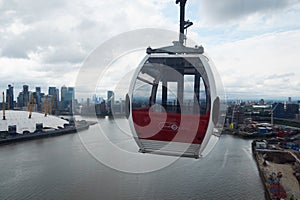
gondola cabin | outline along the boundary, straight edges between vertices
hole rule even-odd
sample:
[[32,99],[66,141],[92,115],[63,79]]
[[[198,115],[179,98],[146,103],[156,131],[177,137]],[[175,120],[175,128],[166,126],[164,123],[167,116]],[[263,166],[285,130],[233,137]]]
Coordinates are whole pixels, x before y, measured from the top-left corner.
[[[178,41],[172,46],[155,49],[147,48],[147,54],[138,67],[133,77],[129,92],[126,98],[128,108],[127,115],[134,138],[142,153],[152,153],[184,156],[197,158],[202,156],[212,148],[220,135],[220,108],[221,110],[220,98],[217,93],[217,83],[211,65],[211,61],[205,56],[203,47],[190,48],[183,45],[184,36],[181,34]],[[181,25],[181,32],[192,24],[186,22]],[[183,10],[186,0],[177,1],[181,6],[181,11]]]

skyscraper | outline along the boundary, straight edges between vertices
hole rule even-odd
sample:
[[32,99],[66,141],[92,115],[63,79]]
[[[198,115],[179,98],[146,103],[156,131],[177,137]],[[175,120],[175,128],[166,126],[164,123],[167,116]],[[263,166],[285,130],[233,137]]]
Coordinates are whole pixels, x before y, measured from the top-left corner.
[[112,91],[107,91],[107,105],[108,113],[111,113],[111,110],[114,103],[114,92]]
[[10,109],[14,109],[14,95],[13,86],[9,85],[8,84],[8,89],[6,89],[6,96],[7,108]]
[[61,101],[63,102],[64,101],[68,91],[68,88],[66,86],[62,86],[61,89]]
[[299,104],[293,103],[290,103],[286,104],[286,114],[288,118],[295,118],[295,115],[298,114],[299,114]]
[[19,94],[17,98],[17,103],[18,107],[23,107],[23,92],[19,92]]
[[59,102],[59,89],[56,89],[56,101]]
[[29,101],[29,86],[27,85],[23,85],[23,105],[21,106],[27,106]]
[[43,110],[40,108],[42,108],[41,103],[41,96],[42,98],[41,88],[40,87],[36,87],[36,92],[35,90],[34,96],[35,100],[34,100],[37,105],[37,110],[39,111]]
[[36,87],[36,93],[41,93],[41,87]]
[[75,98],[75,91],[74,87],[68,87],[68,93],[67,91],[68,95],[68,101],[73,101]]
[[60,91],[55,87],[49,87],[48,90],[48,95],[50,95],[51,106],[53,106],[53,109],[57,109],[58,107],[59,95],[58,91]]
[[272,105],[274,116],[275,117],[283,118],[285,115],[284,104],[282,103],[276,103],[272,104]]
[[[53,96],[56,96],[56,87],[49,87],[48,90],[48,94]],[[55,98],[56,98],[57,97],[55,97]]]
[[27,107],[29,100],[29,92],[28,87],[29,89],[28,85],[23,85],[23,91],[19,93],[18,97],[17,98],[18,106],[21,108],[26,106]]
[[64,111],[68,110],[68,112],[72,113],[73,111],[72,109],[75,98],[75,91],[74,87],[68,87],[64,86],[62,87],[61,88],[61,97],[62,109],[66,110]]

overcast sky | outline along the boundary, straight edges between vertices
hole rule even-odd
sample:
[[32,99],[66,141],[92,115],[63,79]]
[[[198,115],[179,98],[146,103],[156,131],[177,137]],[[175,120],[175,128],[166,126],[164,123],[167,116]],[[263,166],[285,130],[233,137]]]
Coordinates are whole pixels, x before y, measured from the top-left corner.
[[[0,0],[0,89],[5,90],[8,84],[14,84],[16,95],[19,91],[23,84],[28,84],[33,91],[36,86],[41,86],[43,91],[47,92],[47,86],[55,86],[59,88],[63,85],[74,86],[78,73],[84,62],[93,51],[104,42],[122,33],[145,28],[159,28],[178,31],[178,7],[173,0],[133,0],[129,1],[119,0],[110,1],[94,0],[81,1],[77,0],[39,0]],[[223,81],[228,96],[232,98],[285,98],[289,96],[300,100],[300,66],[299,62],[300,50],[300,0],[224,0],[220,1],[202,0],[188,0],[186,17],[195,23],[188,31],[188,37],[199,44],[203,45],[207,53],[213,60]],[[104,86],[110,87],[110,78],[113,82],[117,77],[106,77]],[[99,92],[101,96],[106,97],[103,93]]]

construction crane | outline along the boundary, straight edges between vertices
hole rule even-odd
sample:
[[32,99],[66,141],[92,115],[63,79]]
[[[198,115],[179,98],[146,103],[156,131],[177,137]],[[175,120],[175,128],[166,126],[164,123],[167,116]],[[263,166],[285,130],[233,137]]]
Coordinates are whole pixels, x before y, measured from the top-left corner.
[[31,99],[28,104],[29,118],[30,120],[32,116],[32,112],[34,104],[34,97],[35,96],[31,95]]
[[3,120],[6,120],[5,115],[5,107],[6,107],[5,103],[4,90],[2,93],[3,97],[2,104],[3,116]]

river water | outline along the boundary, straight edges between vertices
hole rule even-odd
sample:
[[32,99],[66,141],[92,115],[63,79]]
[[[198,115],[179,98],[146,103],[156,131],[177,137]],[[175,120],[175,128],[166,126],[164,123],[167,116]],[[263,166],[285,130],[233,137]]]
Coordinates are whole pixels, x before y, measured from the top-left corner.
[[[207,157],[199,159],[181,158],[157,170],[143,173],[132,173],[122,169],[123,166],[128,166],[132,163],[139,163],[139,170],[149,164],[142,159],[155,162],[161,162],[148,155],[140,154],[131,158],[107,150],[107,140],[121,148],[135,153],[138,149],[131,137],[120,130],[119,125],[127,121],[123,119],[113,120],[107,119],[98,119],[99,123],[80,133],[13,144],[0,146],[0,199],[131,199],[259,199],[265,199],[264,190],[251,150],[251,140],[246,140],[227,135],[222,135],[220,141]],[[108,158],[118,161],[116,167],[111,163],[107,163]],[[168,160],[168,156],[158,156],[159,159]],[[100,129],[108,134],[99,136]]]

